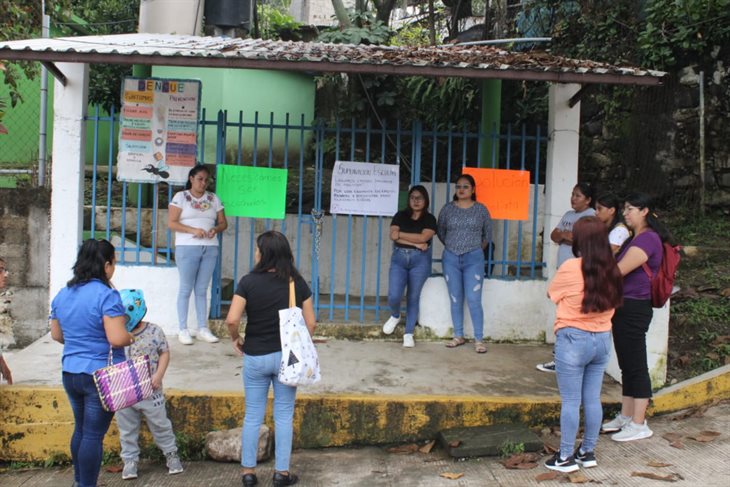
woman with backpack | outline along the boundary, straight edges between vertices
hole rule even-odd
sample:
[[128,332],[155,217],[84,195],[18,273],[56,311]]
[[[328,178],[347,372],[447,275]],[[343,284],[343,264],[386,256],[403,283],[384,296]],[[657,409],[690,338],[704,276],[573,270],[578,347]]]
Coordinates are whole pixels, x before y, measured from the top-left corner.
[[623,293],[624,305],[617,309],[613,318],[613,340],[622,377],[622,410],[614,419],[602,425],[602,432],[616,432],[611,438],[618,442],[632,441],[651,437],[653,433],[644,417],[652,393],[647,361],[646,334],[653,316],[651,279],[643,264],[647,265],[652,275],[657,275],[663,256],[663,242],[670,241],[672,237],[656,215],[651,197],[644,193],[633,193],[626,198],[623,213],[627,225],[633,232],[633,237],[627,241],[617,255],[618,267],[624,278]]

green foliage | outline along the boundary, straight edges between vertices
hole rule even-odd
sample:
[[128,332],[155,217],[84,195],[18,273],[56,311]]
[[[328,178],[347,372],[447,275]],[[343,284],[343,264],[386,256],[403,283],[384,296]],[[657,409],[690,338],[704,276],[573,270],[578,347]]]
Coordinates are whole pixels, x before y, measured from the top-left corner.
[[525,447],[524,443],[514,443],[508,440],[503,443],[500,447],[500,457],[509,457],[513,455],[521,454],[525,452]]
[[343,29],[335,28],[326,30],[319,35],[318,40],[324,42],[350,44],[360,44],[373,45],[386,44],[392,34],[388,25],[376,19],[372,13],[368,12],[356,12],[349,15],[353,26]]
[[710,55],[710,51],[717,46],[727,46],[730,41],[730,0],[696,0],[688,1],[666,0],[649,0],[646,7],[646,20],[642,30],[638,36],[638,43],[642,53],[642,61],[649,66],[659,69],[666,69],[685,59],[698,59],[706,61]]
[[272,4],[257,4],[259,24],[259,34],[262,39],[298,39],[298,34],[301,24],[295,21],[287,12],[285,5],[276,6]]
[[[422,23],[412,23],[414,24],[409,24],[394,33],[390,40],[390,45],[397,46],[409,46],[413,47],[430,45],[429,30],[427,26]],[[437,40],[437,45],[440,41],[439,37],[439,31],[436,32]]]

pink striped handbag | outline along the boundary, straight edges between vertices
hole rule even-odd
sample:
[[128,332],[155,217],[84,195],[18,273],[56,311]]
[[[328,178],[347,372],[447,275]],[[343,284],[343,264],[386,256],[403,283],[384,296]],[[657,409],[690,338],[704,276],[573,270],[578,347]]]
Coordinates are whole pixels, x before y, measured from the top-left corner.
[[149,355],[138,356],[120,363],[112,364],[112,354],[110,349],[109,366],[97,370],[92,374],[103,407],[106,411],[113,412],[126,408],[152,396],[153,390],[151,382]]

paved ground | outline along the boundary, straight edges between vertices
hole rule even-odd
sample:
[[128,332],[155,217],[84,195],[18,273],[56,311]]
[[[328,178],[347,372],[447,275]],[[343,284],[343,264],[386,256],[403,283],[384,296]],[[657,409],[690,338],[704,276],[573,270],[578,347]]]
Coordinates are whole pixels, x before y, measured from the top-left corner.
[[[329,339],[317,344],[323,379],[319,384],[300,390],[301,394],[379,394],[405,396],[410,395],[491,396],[517,397],[522,396],[557,397],[558,393],[554,375],[537,371],[534,365],[551,359],[552,345],[518,344],[488,344],[489,352],[483,355],[474,353],[473,344],[469,343],[456,349],[447,349],[442,341],[429,342],[419,341],[414,349],[403,349],[400,341],[355,341]],[[215,344],[197,342],[192,346],[183,346],[173,337],[168,337],[171,347],[171,363],[164,381],[165,388],[205,392],[242,392],[241,360],[234,352],[228,340]],[[16,385],[39,385],[60,386],[62,346],[54,341],[47,335],[24,349],[6,354]],[[607,376],[602,393],[607,400],[620,401],[620,387]]]
[[[607,437],[600,438],[598,452],[599,467],[581,470],[589,482],[615,486],[660,486],[667,482],[631,476],[633,472],[651,473],[660,476],[673,476],[678,486],[727,487],[730,481],[730,401],[688,417],[677,415],[654,418],[649,422],[656,435],[649,439],[631,443],[615,443]],[[568,481],[565,477],[539,482],[535,477],[549,471],[541,466],[526,470],[508,470],[494,458],[480,458],[464,460],[452,460],[438,447],[428,454],[418,453],[403,455],[388,453],[383,447],[295,451],[292,460],[292,471],[301,475],[301,486],[408,486],[511,486],[558,485]],[[241,484],[237,465],[208,462],[186,463],[186,472],[176,476],[168,476],[162,465],[142,464],[138,481],[123,481],[119,473],[103,472],[99,485],[114,487],[150,486],[165,487],[237,486]],[[10,471],[0,474],[0,485],[11,487],[71,486],[72,470],[66,467],[23,471]],[[270,460],[259,467],[259,486],[270,487],[273,464]],[[707,430],[722,433],[712,441],[704,443],[688,438]],[[680,435],[683,448],[672,447],[662,436],[668,433]],[[459,480],[449,480],[438,476],[445,472],[463,474]],[[669,465],[663,467],[649,466],[650,461]],[[555,441],[555,437],[547,437],[548,441]]]

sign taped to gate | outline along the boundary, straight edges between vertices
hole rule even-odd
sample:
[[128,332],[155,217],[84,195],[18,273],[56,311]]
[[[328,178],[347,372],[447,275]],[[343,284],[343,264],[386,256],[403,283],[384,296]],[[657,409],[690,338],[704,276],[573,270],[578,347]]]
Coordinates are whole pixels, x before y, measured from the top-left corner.
[[381,164],[347,161],[336,161],[333,170],[331,184],[331,195],[330,214],[370,215],[377,216],[393,216],[398,210],[399,180],[399,166],[392,164]]
[[150,78],[146,79],[126,77],[122,86],[122,106],[119,119],[119,143],[117,177],[118,181],[150,183],[165,182],[172,184],[186,184],[189,170],[196,164],[197,144],[197,127],[200,110],[201,82],[196,80]]
[[526,221],[529,217],[529,198],[530,176],[529,171],[521,170],[493,169],[468,167],[464,167],[462,172],[475,178],[477,199],[487,207],[493,219]]
[[218,164],[217,168],[216,185],[216,193],[221,200],[225,208],[226,215],[231,216],[258,218],[284,219],[286,209],[287,169],[228,165]]

